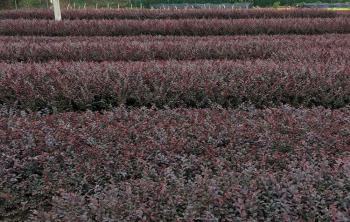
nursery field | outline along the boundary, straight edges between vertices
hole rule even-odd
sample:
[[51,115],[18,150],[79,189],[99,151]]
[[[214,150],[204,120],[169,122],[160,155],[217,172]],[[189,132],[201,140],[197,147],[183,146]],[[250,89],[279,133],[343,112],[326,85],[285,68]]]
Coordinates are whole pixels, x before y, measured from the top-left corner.
[[63,10],[63,21],[54,22],[52,12],[45,10],[22,10],[0,11],[0,221],[350,221],[350,12],[308,9],[282,10],[263,9],[235,10],[224,9],[158,10],[89,10]]

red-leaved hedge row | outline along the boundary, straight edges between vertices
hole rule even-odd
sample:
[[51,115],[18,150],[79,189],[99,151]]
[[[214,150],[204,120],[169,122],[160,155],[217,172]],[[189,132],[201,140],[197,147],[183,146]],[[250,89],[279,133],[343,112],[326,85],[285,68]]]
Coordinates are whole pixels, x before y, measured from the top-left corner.
[[104,63],[76,63],[54,62],[43,64],[26,64],[20,63],[8,64],[0,63],[0,103],[23,109],[38,110],[47,108],[61,111],[86,110],[84,109],[100,110],[122,105],[138,107],[142,106],[173,107],[211,107],[214,103],[226,107],[235,107],[248,102],[258,107],[274,106],[282,104],[288,104],[294,106],[322,106],[332,108],[337,108],[349,105],[350,101],[350,68],[348,60],[340,60],[336,62],[304,62],[296,61],[278,62],[261,60],[235,61],[214,61],[210,60],[196,61],[173,61],[168,61]]
[[250,35],[265,34],[313,34],[336,33],[350,33],[350,17],[338,17],[336,18],[303,18],[275,19],[235,19],[231,20],[219,19],[189,19],[171,20],[167,19],[161,20],[69,20],[58,22],[51,20],[26,20],[20,19],[16,20],[0,20],[0,35],[32,35],[55,36],[113,36],[136,35],[148,34],[149,35],[175,35],[196,36],[219,35],[235,35],[246,34]]
[[294,59],[306,61],[324,61],[331,60],[333,61],[350,59],[350,35],[298,36],[268,36],[241,36],[233,37],[229,36],[213,37],[170,37],[149,36],[127,37],[76,37],[72,38],[68,37],[27,37],[22,39],[21,37],[4,37],[0,38],[0,60],[8,62],[29,61],[42,62],[51,60],[72,61],[117,61],[121,60],[132,61],[163,60],[173,59],[182,60],[209,59],[249,59],[256,58],[265,59],[270,58],[276,60],[287,60]]
[[334,47],[339,46],[346,47],[350,47],[350,34],[333,34],[312,35],[269,35],[265,34],[257,35],[241,35],[219,36],[164,36],[158,35],[154,36],[150,35],[122,36],[68,36],[64,37],[46,36],[0,36],[0,40],[1,44],[6,44],[18,42],[43,43],[62,42],[73,42],[77,43],[82,42],[118,42],[123,41],[123,44],[136,41],[143,42],[163,41],[174,42],[192,42],[205,41],[209,42],[236,41],[244,42],[255,41],[270,41],[274,42],[279,41],[284,41],[288,42],[293,41],[299,41],[292,44],[302,44],[305,42],[313,46],[326,44],[329,47]]
[[31,221],[171,221],[175,220],[230,221],[348,221],[350,213],[350,108],[337,110],[315,109],[306,110],[283,107],[279,109],[256,110],[249,108],[249,112],[241,110],[202,109],[198,110],[132,110],[119,109],[102,114],[89,112],[83,113],[68,113],[45,116],[32,114],[26,117],[22,111],[22,118],[4,110],[1,111],[0,126],[0,218],[4,220],[10,218],[24,221],[31,214]]
[[[234,9],[198,9],[176,10],[150,10],[146,9],[138,10],[140,9],[128,10],[129,9],[115,10],[101,9],[97,10],[91,9],[85,10],[62,10],[62,19],[186,19],[203,18],[210,19],[214,18],[223,19],[261,18],[331,18],[341,16],[350,16],[350,13],[340,13],[336,11],[332,11],[323,9],[296,9],[286,10],[264,9],[250,9],[246,10]],[[53,10],[43,10],[37,9],[33,10],[27,9],[21,10],[14,10],[0,11],[0,19],[54,19]]]

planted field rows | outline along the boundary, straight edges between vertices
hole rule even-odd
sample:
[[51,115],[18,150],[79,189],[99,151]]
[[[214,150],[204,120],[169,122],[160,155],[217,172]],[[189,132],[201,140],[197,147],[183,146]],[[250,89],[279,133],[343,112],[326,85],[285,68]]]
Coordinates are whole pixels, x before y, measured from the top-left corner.
[[117,63],[70,63],[56,62],[44,64],[0,64],[1,73],[0,80],[0,103],[17,106],[22,109],[40,110],[46,108],[69,111],[90,109],[99,110],[122,105],[132,106],[183,107],[209,107],[215,105],[220,105],[224,107],[236,107],[245,103],[251,104],[259,107],[287,104],[294,106],[321,106],[333,108],[343,107],[350,104],[350,68],[348,60],[344,60],[326,64],[324,62],[312,63],[296,61],[278,62],[262,60],[228,61],[205,61],[185,62],[172,61]]
[[28,37],[24,38],[16,37],[6,37],[0,38],[0,60],[8,62],[43,62],[52,60],[73,61],[139,61],[162,60],[174,59],[179,60],[214,59],[231,59],[235,60],[240,59],[272,59],[280,61],[296,60],[305,61],[333,61],[350,59],[350,35],[300,36],[296,35],[287,37],[281,36],[257,36],[247,37],[243,36],[231,37],[154,37],[150,36],[126,37],[96,37],[92,38],[84,37],[66,38]]
[[[260,18],[332,18],[342,16],[350,16],[350,13],[335,11],[315,9],[279,10],[271,9],[249,10],[225,9],[203,9],[199,10],[195,9],[181,10],[142,10],[138,9],[132,10],[96,10],[89,9],[85,10],[62,10],[62,19],[199,19],[203,18],[208,19],[237,19]],[[54,17],[51,10],[18,10],[0,11],[0,19],[53,19]]]
[[[36,210],[31,220],[48,221],[58,217],[67,220],[77,220],[83,217],[76,209],[98,220],[108,218],[131,221],[140,219],[140,211],[143,218],[167,219],[180,218],[187,219],[199,217],[206,213],[208,203],[214,206],[208,218],[240,218],[246,220],[254,218],[274,218],[281,221],[287,213],[289,218],[297,220],[301,216],[326,219],[335,218],[346,218],[349,213],[348,187],[349,179],[350,109],[342,109],[332,111],[320,108],[307,110],[284,107],[276,109],[241,111],[208,109],[194,110],[142,110],[128,111],[124,109],[103,113],[68,113],[48,116],[30,115],[26,117],[13,116],[0,118],[0,137],[3,143],[0,147],[0,171],[3,189],[12,194],[7,196],[9,209],[19,208],[19,214]],[[48,202],[53,205],[48,210],[44,210]],[[32,195],[20,195],[24,190]],[[338,206],[331,210],[327,206]]]
[[35,10],[0,11],[0,221],[338,221],[350,221],[350,13],[311,9],[275,10],[271,9],[243,10],[212,9],[194,10],[87,10],[63,10],[63,21],[54,22],[50,10]]
[[336,18],[301,18],[271,19],[189,19],[170,20],[168,19],[160,20],[74,20],[58,22],[51,20],[26,20],[20,19],[16,20],[0,20],[0,35],[21,35],[25,36],[30,35],[61,36],[111,36],[140,35],[144,34],[151,35],[174,35],[197,36],[220,35],[247,35],[270,34],[314,34],[341,33],[343,34],[350,33],[350,17],[338,17]]

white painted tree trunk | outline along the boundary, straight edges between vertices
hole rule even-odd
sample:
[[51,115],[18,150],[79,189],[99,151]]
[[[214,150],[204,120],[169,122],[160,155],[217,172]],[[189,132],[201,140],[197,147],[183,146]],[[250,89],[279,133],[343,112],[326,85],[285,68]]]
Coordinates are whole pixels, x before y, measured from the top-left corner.
[[62,17],[61,16],[61,12],[59,0],[53,0],[53,6],[55,18],[56,21],[61,21]]

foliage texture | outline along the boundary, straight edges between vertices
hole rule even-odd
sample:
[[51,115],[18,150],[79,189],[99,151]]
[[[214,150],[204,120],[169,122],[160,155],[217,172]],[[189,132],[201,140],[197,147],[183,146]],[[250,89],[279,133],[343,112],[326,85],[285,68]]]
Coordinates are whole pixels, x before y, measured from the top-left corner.
[[26,36],[30,35],[61,36],[114,36],[137,35],[147,34],[148,35],[174,35],[197,36],[220,35],[239,35],[278,34],[304,34],[308,35],[315,34],[338,33],[346,34],[350,32],[350,17],[337,17],[335,18],[287,18],[283,19],[279,18],[269,19],[180,19],[176,20],[172,19],[122,20],[62,20],[60,23],[52,20],[27,20],[23,19],[5,20],[0,20],[0,35],[21,35]]
[[232,110],[210,109],[139,110],[129,111],[122,109],[104,113],[68,113],[48,116],[17,114],[10,110],[1,110],[0,127],[1,150],[0,163],[0,212],[4,220],[6,215],[19,216],[32,212],[32,221],[100,221],[141,220],[145,221],[188,220],[283,220],[287,221],[308,220],[346,220],[350,215],[350,152],[350,109],[329,110],[321,108],[305,110],[286,106],[278,109],[254,110]]

